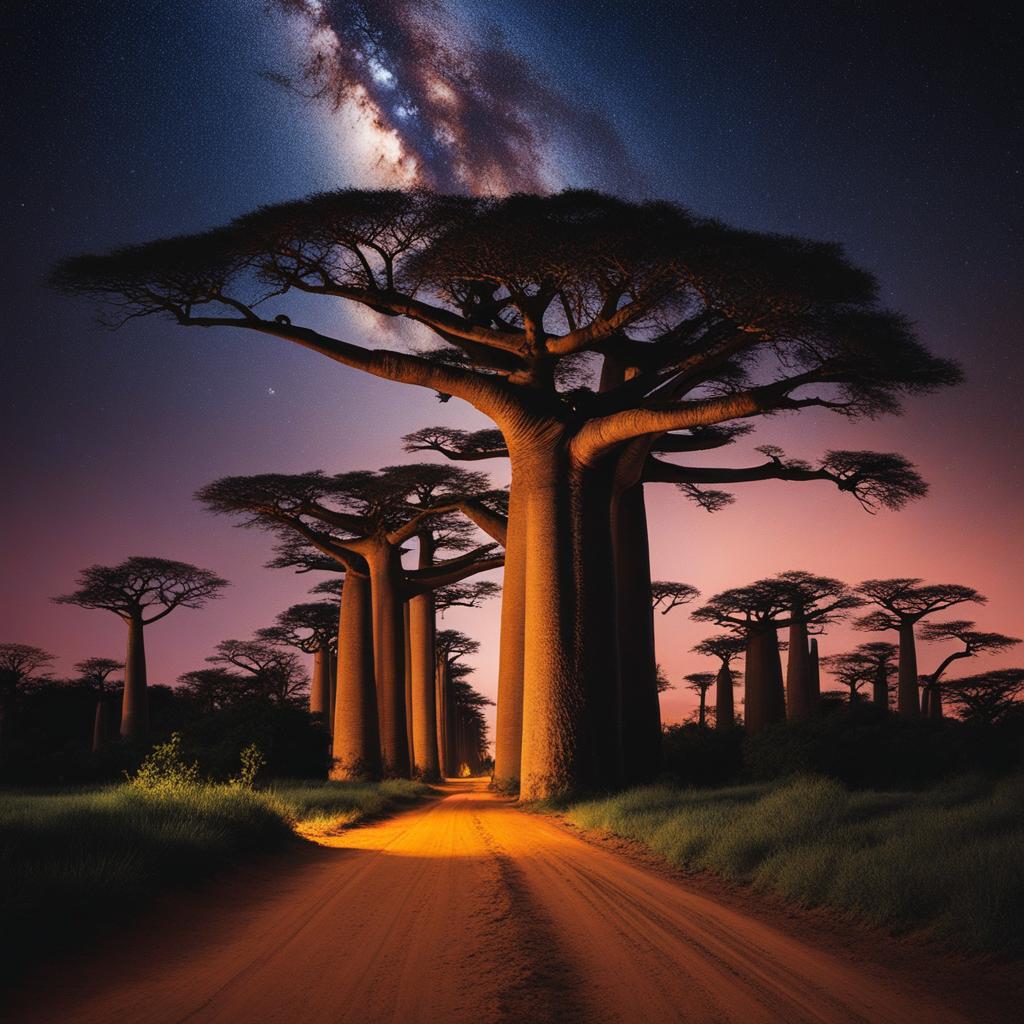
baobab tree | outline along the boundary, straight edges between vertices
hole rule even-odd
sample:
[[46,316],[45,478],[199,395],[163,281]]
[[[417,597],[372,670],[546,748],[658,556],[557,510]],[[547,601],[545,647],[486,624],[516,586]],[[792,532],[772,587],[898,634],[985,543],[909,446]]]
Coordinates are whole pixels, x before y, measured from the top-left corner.
[[857,701],[861,689],[867,686],[875,687],[878,674],[877,663],[871,658],[856,651],[828,656],[823,659],[824,667],[848,690],[848,701],[851,706]]
[[91,657],[75,664],[74,669],[82,683],[92,691],[96,697],[92,743],[92,753],[97,753],[106,745],[111,731],[108,724],[109,710],[107,698],[124,681],[110,682],[109,676],[124,669],[124,663],[111,658]]
[[[384,771],[397,776],[411,775],[406,708],[405,601],[502,564],[492,544],[481,545],[437,562],[414,570],[404,569],[400,558],[405,544],[418,537],[421,544],[438,519],[458,511],[462,501],[488,489],[485,476],[426,463],[330,475],[319,472],[223,478],[201,489],[196,497],[214,512],[243,516],[241,524],[293,534],[346,569],[346,581],[342,594],[334,752],[337,778],[375,773],[378,756],[369,747],[373,732],[367,720],[372,713],[377,718]],[[437,771],[432,668],[430,680],[417,689],[415,704],[424,709],[419,731],[424,753],[417,773],[432,777]],[[432,659],[431,632],[422,630],[412,650],[411,670],[422,660],[421,645]],[[363,649],[368,605],[372,627],[372,663]],[[456,536],[449,519],[442,526]],[[365,674],[370,663],[374,669],[371,680]]]
[[948,622],[926,623],[921,630],[921,638],[928,642],[937,643],[956,641],[963,645],[961,649],[953,652],[943,659],[931,674],[921,676],[921,692],[922,714],[928,717],[943,718],[941,680],[948,669],[955,661],[983,654],[1000,652],[1020,643],[1021,639],[994,632],[982,632],[975,630],[973,620],[953,620]]
[[[692,617],[698,621],[709,621],[737,632],[745,638],[745,728],[750,735],[756,735],[770,725],[786,719],[788,695],[784,689],[777,631],[790,626],[790,658],[792,663],[795,644],[802,653],[805,669],[807,650],[807,627],[831,623],[862,603],[841,581],[790,570],[745,586],[724,591],[693,612]],[[790,688],[803,690],[801,699],[788,701],[789,708],[806,706],[806,673],[790,671]]]
[[[121,324],[149,314],[165,315],[184,326],[234,328],[299,344],[345,366],[464,400],[491,419],[504,438],[512,470],[505,593],[526,595],[512,635],[526,638],[521,679],[499,679],[499,689],[523,691],[522,794],[528,798],[617,781],[618,758],[607,756],[618,738],[618,613],[625,584],[615,571],[631,565],[641,525],[635,496],[652,443],[665,433],[726,425],[740,419],[817,407],[852,417],[899,412],[901,398],[958,382],[957,366],[928,354],[901,317],[879,307],[872,276],[852,266],[837,246],[737,230],[664,202],[631,203],[592,192],[474,198],[412,192],[343,190],[261,209],[213,231],[66,261],[53,272],[53,283],[68,292],[93,296],[112,305]],[[263,314],[267,298],[284,305],[290,293],[358,304],[387,317],[405,317],[433,331],[441,345],[428,353],[367,348],[314,329],[304,302],[275,315]]]
[[330,728],[332,723],[331,715],[333,686],[331,672],[337,649],[340,602],[330,601],[297,603],[278,614],[275,625],[257,630],[257,637],[272,643],[293,647],[314,657],[310,695],[310,713]]
[[54,660],[54,656],[37,646],[11,642],[0,643],[0,752],[4,748],[5,733],[19,698],[28,684]]
[[897,710],[902,716],[915,718],[920,715],[919,686],[915,634],[915,626],[926,617],[964,603],[985,603],[987,599],[973,588],[957,584],[924,584],[920,578],[893,578],[881,580],[876,579],[864,581],[855,589],[870,603],[876,605],[878,609],[852,623],[855,628],[873,632],[896,631],[899,638],[899,658],[897,688]]
[[460,674],[465,675],[468,669],[462,659],[478,652],[481,644],[458,629],[437,630],[435,648],[437,663],[437,690],[438,694],[440,747],[443,775],[448,776],[456,774],[460,766],[459,753],[459,725],[456,707],[456,692],[455,683]]
[[697,723],[700,728],[706,727],[707,713],[707,693],[716,681],[716,673],[706,672],[689,673],[683,677],[688,689],[698,694],[699,701]]
[[298,656],[290,651],[285,650],[276,642],[260,638],[249,640],[228,639],[217,644],[214,654],[206,659],[211,665],[238,670],[247,684],[246,689],[250,696],[282,706],[293,704],[304,696],[309,686],[309,678],[301,667]]
[[949,681],[945,686],[945,692],[953,709],[963,721],[989,725],[993,724],[1021,706],[1021,697],[1024,692],[1024,668],[1008,668],[994,670]]
[[738,680],[738,673],[731,668],[731,662],[745,650],[746,638],[741,633],[726,633],[707,637],[693,647],[691,651],[719,660],[719,666],[716,676],[715,727],[717,731],[729,731],[735,726],[735,718],[733,692]]
[[890,682],[897,655],[897,647],[889,642],[877,641],[858,645],[852,652],[830,656],[822,660],[825,666],[851,690],[851,703],[862,685],[870,685],[872,689],[872,703],[883,708],[888,708]]
[[144,629],[179,608],[199,609],[220,595],[229,582],[214,573],[187,563],[159,558],[135,556],[113,566],[92,565],[81,572],[74,592],[53,599],[56,603],[109,611],[119,616],[127,624],[128,634],[120,731],[122,737],[130,741],[141,741],[148,732],[148,697]]

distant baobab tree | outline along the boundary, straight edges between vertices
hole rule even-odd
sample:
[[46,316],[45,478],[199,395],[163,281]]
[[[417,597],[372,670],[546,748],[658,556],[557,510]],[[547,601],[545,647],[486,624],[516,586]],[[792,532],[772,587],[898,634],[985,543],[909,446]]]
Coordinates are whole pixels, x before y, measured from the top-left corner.
[[872,703],[883,708],[888,708],[888,696],[898,648],[890,643],[879,641],[861,644],[852,652],[828,656],[821,660],[825,667],[849,689],[851,704],[862,687],[871,685]]
[[230,708],[244,701],[252,695],[253,688],[249,677],[242,673],[223,667],[189,670],[178,677],[178,690],[187,695],[202,714],[207,715]]
[[921,638],[928,642],[937,643],[957,641],[963,645],[962,649],[955,651],[944,658],[932,673],[921,676],[921,711],[925,717],[942,718],[943,714],[941,681],[948,668],[957,660],[974,657],[981,654],[1001,652],[1020,643],[1021,639],[994,632],[982,632],[975,630],[975,622],[967,620],[954,620],[946,622],[926,623],[921,630]]
[[1007,668],[994,670],[971,676],[949,681],[944,688],[946,695],[953,710],[966,722],[990,725],[1000,720],[1013,710],[1020,710],[1021,698],[1024,693],[1024,668]]
[[[700,432],[783,411],[826,408],[850,418],[900,412],[901,399],[959,382],[959,369],[925,350],[903,318],[879,306],[872,276],[848,263],[839,246],[733,229],[666,202],[632,203],[590,191],[474,198],[425,192],[343,190],[262,208],[220,229],[65,261],[51,275],[57,288],[106,301],[121,325],[157,313],[185,326],[234,328],[304,346],[335,363],[466,401],[494,422],[508,450],[512,473],[504,597],[521,616],[503,616],[505,641],[523,650],[522,670],[499,678],[499,694],[523,706],[521,795],[532,799],[580,787],[608,787],[621,777],[617,692],[623,681],[617,646],[632,630],[617,619],[649,584],[642,482],[651,450],[692,451],[708,447]],[[316,330],[310,295],[330,304],[355,303],[386,317],[405,317],[433,331],[440,345],[426,353],[366,348]],[[277,315],[262,312],[272,296],[277,310],[294,294],[304,298]]]
[[[346,570],[339,628],[339,663],[334,730],[335,776],[342,778],[378,774],[381,756],[385,773],[407,777],[412,773],[406,712],[405,601],[502,564],[493,544],[480,545],[423,568],[405,569],[400,561],[404,545],[417,538],[422,545],[430,529],[443,529],[460,547],[465,536],[451,520],[466,500],[489,493],[484,475],[427,463],[329,475],[319,472],[223,478],[201,489],[196,497],[213,511],[242,517],[242,526],[257,526],[282,535],[297,534],[302,541]],[[431,777],[437,774],[435,707],[431,630],[419,629],[411,649],[410,669],[420,681],[413,704],[422,709],[420,730],[412,723],[424,749],[418,773]],[[415,671],[426,656],[432,664],[429,681]],[[379,723],[379,753],[370,716]],[[363,646],[372,635],[372,656]]]
[[705,638],[692,648],[693,652],[717,659],[719,666],[716,676],[715,727],[717,731],[730,731],[735,725],[734,696],[733,692],[738,680],[738,673],[731,668],[731,662],[745,651],[746,639],[741,633],[725,633]]
[[309,686],[309,678],[302,668],[296,654],[282,649],[279,643],[261,638],[250,640],[227,639],[217,644],[215,653],[206,659],[209,663],[222,668],[239,670],[246,694],[282,706],[293,703],[305,693]]
[[162,619],[178,608],[200,609],[210,600],[218,598],[229,582],[214,573],[187,563],[152,557],[132,557],[114,566],[93,565],[80,572],[76,591],[53,599],[56,603],[109,611],[119,616],[127,625],[128,637],[120,731],[122,737],[130,741],[140,741],[148,732],[147,677],[144,638],[145,627]]
[[331,601],[297,603],[277,615],[276,625],[258,630],[257,637],[274,643],[296,648],[314,657],[310,694],[310,713],[330,729],[333,689],[332,672],[337,650],[340,602]]
[[124,663],[111,658],[99,657],[91,657],[75,664],[74,669],[82,683],[86,685],[96,696],[92,744],[93,753],[99,752],[106,744],[110,736],[108,696],[119,685],[123,685],[123,681],[110,682],[109,676],[124,669]]
[[919,685],[915,636],[915,626],[926,617],[964,603],[985,603],[987,599],[973,588],[957,584],[924,584],[920,578],[893,578],[881,580],[877,579],[864,581],[855,589],[870,603],[876,605],[878,609],[852,623],[855,628],[872,632],[896,631],[899,638],[899,659],[897,693],[897,711],[905,717],[916,717],[920,716]]
[[[809,711],[807,627],[814,624],[823,625],[836,620],[863,603],[841,581],[797,571],[788,571],[746,586],[723,591],[691,614],[695,620],[713,622],[745,637],[745,728],[750,735],[756,735],[772,724],[785,720],[788,706],[792,715],[794,709],[800,709],[797,717]],[[777,630],[790,627],[790,669],[787,675],[788,691],[784,688]]]
[[26,687],[41,670],[45,670],[54,659],[53,655],[36,646],[12,642],[0,643],[0,751],[2,753],[7,730],[19,698]]
[[703,729],[707,724],[707,693],[716,681],[716,673],[706,672],[698,672],[685,675],[684,680],[687,684],[687,689],[697,693],[699,699],[697,725]]

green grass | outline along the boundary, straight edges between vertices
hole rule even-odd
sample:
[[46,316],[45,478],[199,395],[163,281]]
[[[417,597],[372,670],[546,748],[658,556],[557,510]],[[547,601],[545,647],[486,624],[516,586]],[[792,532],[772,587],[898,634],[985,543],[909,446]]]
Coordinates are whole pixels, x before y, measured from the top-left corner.
[[778,783],[700,790],[657,786],[631,790],[611,797],[571,804],[563,810],[579,827],[602,830],[640,842],[678,867],[708,871],[777,894],[796,905],[829,907],[852,919],[898,932],[916,932],[957,951],[1024,956],[1024,775],[995,782],[976,777],[962,778],[920,793],[849,792],[833,780],[811,776]]
[[31,955],[58,948],[82,945],[107,919],[134,912],[161,891],[209,876],[252,854],[277,849],[296,841],[295,834],[320,835],[390,812],[423,796],[429,787],[399,779],[377,784],[284,780],[262,790],[200,783],[164,785],[152,790],[128,784],[99,789],[44,793],[25,791],[0,791],[0,974],[14,970]]

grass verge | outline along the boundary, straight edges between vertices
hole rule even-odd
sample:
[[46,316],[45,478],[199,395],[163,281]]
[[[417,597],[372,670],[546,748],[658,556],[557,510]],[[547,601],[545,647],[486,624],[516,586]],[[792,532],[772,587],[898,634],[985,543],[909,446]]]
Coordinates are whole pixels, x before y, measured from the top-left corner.
[[776,894],[801,907],[829,907],[852,919],[899,933],[918,933],[955,951],[1021,957],[1024,948],[1024,775],[994,781],[967,776],[918,793],[849,792],[833,780],[813,776],[776,783],[716,789],[683,789],[666,786],[645,787],[560,808],[574,824],[640,842],[678,867],[708,871]]
[[376,784],[285,780],[261,790],[196,782],[149,789],[129,784],[93,790],[49,793],[0,791],[0,977],[14,973],[31,958],[57,949],[83,946],[107,921],[133,913],[162,891],[207,877],[250,855],[280,848],[300,835],[323,835],[394,810],[423,796],[429,787],[398,779]]

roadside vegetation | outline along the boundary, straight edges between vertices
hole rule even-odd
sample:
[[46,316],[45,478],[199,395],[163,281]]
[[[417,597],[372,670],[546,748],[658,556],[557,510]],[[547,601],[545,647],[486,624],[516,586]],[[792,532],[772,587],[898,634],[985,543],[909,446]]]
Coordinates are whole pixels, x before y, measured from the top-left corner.
[[196,767],[183,759],[177,737],[155,749],[132,780],[116,786],[58,791],[0,790],[0,975],[12,973],[34,955],[61,948],[80,947],[105,923],[139,911],[159,893],[209,877],[247,857],[283,848],[299,835],[324,835],[398,809],[426,795],[429,787],[406,779],[376,783],[282,780],[257,788],[261,759],[254,747],[244,753],[240,772],[228,783],[205,782]]
[[683,788],[667,785],[636,788],[610,797],[569,804],[563,808],[569,821],[582,828],[599,830],[641,843],[679,868],[709,872],[775,893],[801,907],[830,907],[853,920],[899,933],[915,932],[956,951],[1018,957],[1024,954],[1024,931],[1019,927],[1024,908],[1024,775],[1017,774],[997,780],[967,775],[918,792],[850,791],[834,779],[810,776],[716,789]]

